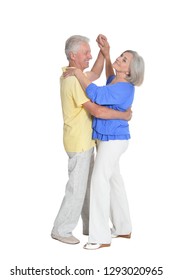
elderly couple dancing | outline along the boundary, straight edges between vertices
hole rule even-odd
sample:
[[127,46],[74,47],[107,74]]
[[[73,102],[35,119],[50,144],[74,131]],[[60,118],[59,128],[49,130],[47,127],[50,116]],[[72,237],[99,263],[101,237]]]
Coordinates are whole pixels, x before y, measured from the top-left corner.
[[[128,122],[131,118],[132,113],[131,108],[134,98],[135,86],[141,86],[144,76],[144,62],[142,57],[135,51],[129,50],[123,51],[119,57],[112,63],[110,57],[110,46],[106,36],[99,34],[96,40],[99,48],[99,52],[91,71],[85,72],[83,71],[89,67],[89,62],[92,57],[88,38],[84,36],[76,35],[69,37],[65,44],[65,52],[68,62],[68,67],[62,67],[63,72],[60,78],[60,88],[62,108],[64,124],[63,131],[63,139],[65,150],[68,156],[68,169],[69,177],[66,187],[65,194],[58,213],[55,219],[51,235],[51,237],[59,241],[70,244],[76,244],[80,242],[72,233],[77,224],[80,217],[82,217],[83,229],[83,234],[88,236],[88,242],[84,245],[84,249],[92,250],[110,246],[112,238],[117,237],[131,238],[132,228],[127,197],[122,177],[120,172],[119,161],[122,155],[127,149],[130,137],[129,125]],[[106,76],[106,84],[102,86],[98,86],[93,82],[99,78],[105,66]]]

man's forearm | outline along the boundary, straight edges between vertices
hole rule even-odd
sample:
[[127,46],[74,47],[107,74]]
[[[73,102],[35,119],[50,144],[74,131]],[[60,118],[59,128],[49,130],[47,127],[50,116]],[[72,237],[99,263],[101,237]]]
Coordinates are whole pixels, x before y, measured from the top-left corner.
[[127,120],[127,121],[131,119],[132,115],[132,113],[131,109],[126,110],[128,111],[122,112],[112,109],[102,106],[96,104],[90,101],[89,101],[85,103],[84,102],[83,106],[91,115],[97,118],[106,119],[120,119]]
[[87,76],[90,81],[94,81],[98,79],[100,76],[103,70],[104,62],[104,57],[102,53],[101,54],[101,50],[98,54],[97,58],[90,72],[86,72]]
[[131,111],[127,111],[123,112],[117,110],[106,108],[108,107],[99,106],[97,113],[97,118],[108,119],[120,119],[127,120],[131,119]]

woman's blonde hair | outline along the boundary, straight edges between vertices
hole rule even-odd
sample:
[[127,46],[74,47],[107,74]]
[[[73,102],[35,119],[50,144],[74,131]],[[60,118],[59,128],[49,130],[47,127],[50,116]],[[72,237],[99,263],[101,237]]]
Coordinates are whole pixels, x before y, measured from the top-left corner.
[[133,57],[130,63],[129,68],[129,75],[126,76],[126,80],[131,83],[135,85],[136,86],[140,86],[142,83],[144,79],[144,74],[145,66],[143,58],[135,51],[129,50],[127,50],[124,52],[123,53],[127,52],[132,54],[133,56]]

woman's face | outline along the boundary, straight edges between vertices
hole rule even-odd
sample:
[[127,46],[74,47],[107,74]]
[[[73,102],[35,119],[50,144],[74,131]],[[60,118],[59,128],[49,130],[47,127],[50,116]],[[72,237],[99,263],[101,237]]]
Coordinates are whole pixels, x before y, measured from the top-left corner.
[[116,60],[113,64],[113,68],[118,72],[123,72],[121,73],[129,74],[129,69],[130,63],[133,57],[133,54],[128,52],[125,52],[121,54]]

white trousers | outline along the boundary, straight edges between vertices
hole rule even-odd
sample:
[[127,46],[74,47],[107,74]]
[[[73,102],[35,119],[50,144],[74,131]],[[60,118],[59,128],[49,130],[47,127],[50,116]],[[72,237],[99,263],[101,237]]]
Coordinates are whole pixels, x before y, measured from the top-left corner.
[[52,233],[56,234],[56,233],[62,236],[67,237],[71,235],[73,230],[76,226],[78,222],[80,215],[82,216],[83,224],[83,233],[88,235],[89,231],[89,210],[90,190],[91,176],[93,168],[94,162],[94,148],[87,151],[79,153],[67,153],[69,157],[68,163],[68,167],[69,179],[66,186],[65,196],[64,197],[60,209],[56,218],[54,222],[54,227],[53,225]]
[[128,145],[128,140],[115,140],[111,141],[100,141],[98,145],[98,149],[93,171],[91,182],[90,212],[89,231],[89,243],[100,243],[104,244],[111,243],[111,238],[110,219],[112,223],[112,233],[117,234],[126,234],[130,233],[132,229],[127,198],[119,166],[119,160],[123,152],[127,149]]

